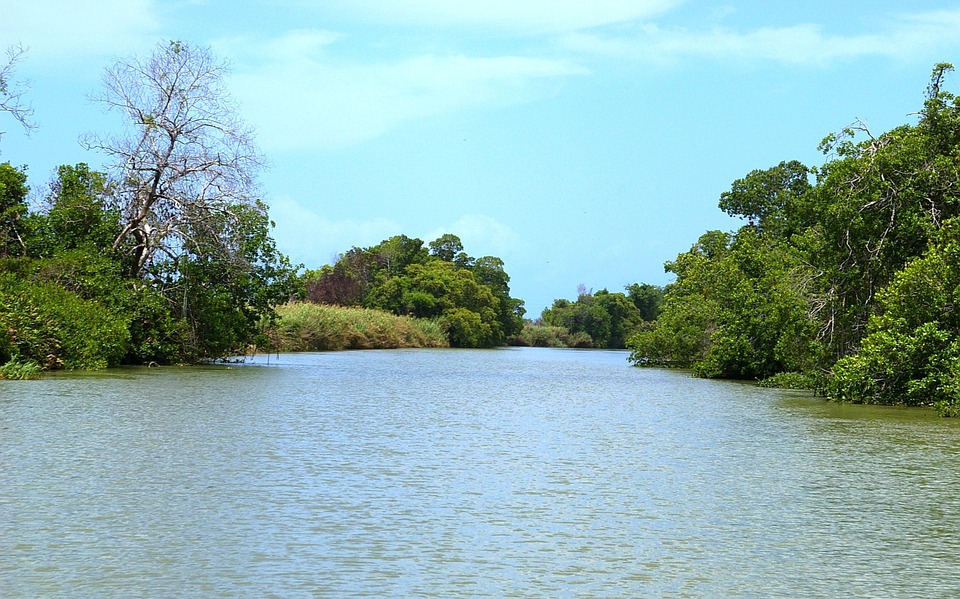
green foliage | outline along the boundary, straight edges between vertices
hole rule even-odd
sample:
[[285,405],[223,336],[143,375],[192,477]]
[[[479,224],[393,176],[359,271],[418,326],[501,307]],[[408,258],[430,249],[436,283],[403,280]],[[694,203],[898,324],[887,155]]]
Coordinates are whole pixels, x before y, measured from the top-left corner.
[[448,333],[437,321],[400,316],[377,310],[331,306],[306,303],[292,303],[277,307],[279,319],[269,326],[268,334],[275,349],[279,351],[328,351],[352,349],[388,349],[422,347],[448,347]]
[[339,257],[336,263],[311,272],[306,285],[306,299],[311,302],[344,306],[362,306],[425,319],[432,319],[446,327],[451,345],[467,347],[483,347],[501,345],[523,328],[523,302],[509,296],[509,278],[499,257],[485,256],[476,260],[465,253],[460,239],[454,235],[446,234],[429,244],[429,253],[421,240],[399,235],[370,248],[354,248]]
[[28,214],[18,211],[15,223],[18,236],[14,249],[22,242],[24,252],[7,252],[20,257],[0,260],[2,323],[6,335],[0,347],[0,362],[37,363],[43,368],[100,368],[121,363],[186,363],[238,353],[261,336],[260,323],[272,316],[272,306],[297,293],[295,268],[276,250],[264,204],[255,201],[227,207],[210,217],[195,221],[181,244],[181,254],[174,259],[155,261],[147,279],[131,276],[126,252],[114,250],[113,243],[120,229],[118,212],[108,207],[110,190],[105,176],[83,165],[60,167],[43,212]]
[[800,206],[811,187],[808,178],[812,170],[797,161],[785,161],[774,167],[764,170],[754,170],[745,177],[734,182],[730,191],[721,194],[719,207],[730,215],[747,218],[751,226],[783,236],[788,236],[797,230],[800,224],[797,218]]
[[662,310],[657,321],[630,339],[631,361],[639,365],[667,365],[694,369],[698,376],[721,378],[763,379],[783,371],[805,371],[814,367],[822,354],[816,338],[816,324],[809,316],[806,303],[792,284],[806,268],[792,249],[772,234],[749,224],[733,236],[717,232],[706,233],[691,250],[666,266],[678,277],[666,290]]
[[643,321],[642,315],[636,304],[623,293],[612,293],[604,289],[594,294],[582,289],[576,301],[560,299],[555,300],[551,307],[543,311],[541,318],[546,326],[565,328],[577,346],[584,346],[584,336],[589,339],[588,347],[607,348],[624,348],[628,337],[634,333]]
[[188,362],[192,359],[191,331],[188,321],[174,311],[169,300],[156,287],[139,285],[131,291],[131,296],[126,311],[131,340],[124,362],[134,364],[171,364]]
[[155,271],[164,282],[163,294],[178,311],[190,330],[183,346],[184,359],[192,361],[216,358],[242,351],[245,345],[256,341],[262,319],[273,317],[272,306],[287,300],[297,292],[296,270],[278,251],[269,233],[272,226],[263,203],[234,205],[216,217],[195,224],[184,252],[178,260],[165,263]]
[[439,260],[408,266],[403,276],[393,278],[377,289],[368,298],[366,305],[400,314],[409,314],[423,318],[438,318],[448,330],[451,344],[456,347],[486,347],[501,344],[506,340],[499,318],[499,300],[488,287],[478,283],[472,272],[457,268],[454,263]]
[[16,361],[12,360],[0,366],[0,379],[13,380],[21,380],[40,379],[43,368],[34,361]]
[[869,320],[869,333],[863,340],[860,351],[837,362],[828,390],[830,395],[840,401],[918,406],[935,406],[942,412],[954,413],[960,406],[960,315],[955,308],[960,302],[960,221],[952,220],[945,224],[936,241],[924,256],[912,262],[897,274],[892,284],[882,291],[879,298],[879,312]]
[[817,376],[809,373],[791,372],[782,372],[762,380],[757,383],[758,387],[800,390],[816,390],[821,386]]
[[120,214],[107,206],[107,199],[110,192],[106,176],[102,173],[90,170],[88,165],[82,163],[75,166],[64,165],[58,168],[58,176],[51,184],[51,193],[47,196],[47,214],[33,214],[30,219],[31,228],[30,253],[33,257],[49,257],[61,252],[82,249],[107,255],[113,255],[112,243],[120,231]]
[[514,346],[531,347],[574,348],[593,348],[593,340],[589,335],[583,332],[572,334],[564,327],[534,324],[527,321],[520,333],[510,339],[509,344]]
[[0,163],[0,258],[23,255],[26,248],[23,238],[23,225],[22,220],[26,214],[28,209],[26,200],[29,190],[25,168],[17,169],[8,162]]
[[734,233],[708,232],[691,249],[665,266],[677,279],[665,289],[662,309],[655,322],[647,324],[629,342],[634,363],[692,367],[699,376],[763,379],[764,385],[817,387],[839,401],[937,407],[942,414],[960,415],[960,309],[960,225],[960,99],[942,88],[951,65],[936,65],[918,123],[875,136],[861,122],[826,138],[821,147],[831,158],[816,171],[793,161],[747,174],[720,197],[720,208],[749,222]]
[[649,284],[640,284],[634,283],[626,287],[629,299],[637,308],[643,321],[655,321],[658,317],[660,313],[664,297],[664,288]]
[[8,273],[0,273],[0,363],[33,361],[48,369],[94,369],[119,364],[126,352],[129,336],[123,316],[106,308],[94,300],[85,300],[75,293],[53,283],[24,280]]

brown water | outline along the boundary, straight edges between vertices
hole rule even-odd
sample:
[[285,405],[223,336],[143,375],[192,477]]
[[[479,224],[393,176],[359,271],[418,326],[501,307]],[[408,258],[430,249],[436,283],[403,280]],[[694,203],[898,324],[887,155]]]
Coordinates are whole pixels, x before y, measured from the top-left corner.
[[425,350],[285,355],[234,367],[128,369],[23,382],[0,381],[0,593],[5,597],[69,596],[494,597],[950,597],[960,594],[960,426],[923,411],[838,406],[800,395],[762,390],[747,385],[692,379],[683,372],[631,368],[622,352],[506,349],[486,351]]

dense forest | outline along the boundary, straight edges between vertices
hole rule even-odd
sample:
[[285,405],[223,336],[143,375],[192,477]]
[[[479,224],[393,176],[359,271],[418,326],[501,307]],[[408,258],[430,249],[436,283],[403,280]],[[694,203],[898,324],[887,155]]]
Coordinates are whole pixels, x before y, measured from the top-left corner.
[[765,170],[751,171],[720,196],[719,208],[747,222],[735,232],[708,231],[690,249],[665,265],[676,280],[666,287],[661,313],[653,325],[629,339],[634,364],[692,367],[698,376],[766,380],[773,384],[813,387],[840,401],[937,407],[943,414],[960,414],[960,295],[960,100],[942,87],[952,65],[936,65],[916,125],[904,125],[876,135],[859,122],[825,139],[820,147],[828,159],[819,169],[788,160]]

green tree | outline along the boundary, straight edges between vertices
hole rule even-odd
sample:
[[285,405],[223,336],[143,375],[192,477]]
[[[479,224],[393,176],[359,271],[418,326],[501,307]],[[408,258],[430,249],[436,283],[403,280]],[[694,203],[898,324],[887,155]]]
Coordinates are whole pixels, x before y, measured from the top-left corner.
[[8,162],[0,163],[0,258],[23,255],[27,247],[23,239],[23,218],[28,213],[27,198],[28,190],[26,168],[17,169]]
[[505,264],[502,259],[492,256],[484,256],[474,260],[470,259],[470,270],[478,283],[487,287],[498,300],[498,318],[504,337],[510,337],[519,334],[523,327],[523,317],[526,311],[523,300],[511,297],[509,284],[510,278],[505,269]]
[[170,264],[171,270],[162,294],[177,308],[189,327],[189,335],[184,345],[185,356],[191,360],[216,358],[241,350],[245,344],[256,342],[263,318],[270,319],[274,316],[273,306],[286,301],[297,292],[296,268],[278,251],[270,233],[273,224],[269,219],[265,204],[259,203],[234,205],[227,214],[195,223],[183,252],[176,262]]
[[634,304],[639,311],[643,321],[655,321],[659,316],[664,296],[664,289],[658,286],[649,284],[638,284],[634,283],[626,287],[630,301]]
[[691,250],[666,267],[678,276],[667,288],[662,311],[656,323],[647,327],[630,340],[631,360],[637,364],[692,367],[700,376],[747,379],[762,379],[786,371],[809,371],[817,366],[821,349],[816,339],[816,324],[808,314],[806,303],[793,284],[804,266],[793,251],[774,236],[748,224],[732,236],[712,232],[705,234]]
[[459,237],[448,233],[429,243],[430,255],[439,259],[456,264],[460,268],[469,268],[473,266],[474,260],[469,255],[465,253],[463,245]]
[[[574,341],[586,337],[588,346],[600,348],[624,348],[628,337],[632,335],[643,320],[639,310],[627,296],[620,292],[612,293],[604,289],[595,294],[583,288],[578,293],[578,299],[572,302],[565,299],[555,300],[551,307],[543,311],[541,319],[545,325],[552,327],[561,327],[568,332]],[[582,340],[578,344],[583,345]]]
[[863,340],[859,352],[843,358],[835,365],[828,390],[831,397],[841,401],[918,406],[935,406],[945,415],[960,416],[960,313],[956,308],[960,303],[960,221],[954,219],[947,222],[929,250],[898,273],[891,284],[878,295],[879,311],[869,321],[869,333]]
[[812,187],[809,178],[812,170],[797,161],[785,161],[772,168],[752,171],[745,177],[734,182],[730,190],[721,194],[719,206],[723,211],[731,215],[747,218],[750,224],[764,231],[787,237],[798,230],[803,223],[798,221],[800,209],[806,195]]
[[960,100],[942,89],[942,80],[953,68],[946,63],[934,68],[919,123],[915,126],[904,125],[876,137],[860,122],[838,134],[828,136],[820,147],[836,156],[820,169],[816,186],[807,205],[816,235],[811,237],[808,260],[820,270],[818,294],[813,298],[814,311],[823,316],[821,336],[829,340],[834,360],[854,353],[867,330],[867,322],[875,310],[878,294],[908,262],[921,255],[942,223],[959,215],[960,147],[956,131],[960,125]]
[[81,163],[74,166],[64,165],[58,168],[56,179],[50,184],[50,192],[46,200],[47,205],[46,214],[31,214],[30,255],[36,258],[52,257],[59,252],[84,249],[106,256],[114,255],[112,244],[120,230],[120,213],[108,205],[109,193],[106,175],[89,169],[87,164]]
[[451,345],[455,347],[488,347],[503,344],[507,338],[499,320],[500,310],[499,300],[487,286],[479,284],[471,271],[457,268],[453,263],[441,260],[409,265],[403,277],[395,277],[373,290],[367,300],[369,307],[391,311],[397,314],[438,319],[448,331]]

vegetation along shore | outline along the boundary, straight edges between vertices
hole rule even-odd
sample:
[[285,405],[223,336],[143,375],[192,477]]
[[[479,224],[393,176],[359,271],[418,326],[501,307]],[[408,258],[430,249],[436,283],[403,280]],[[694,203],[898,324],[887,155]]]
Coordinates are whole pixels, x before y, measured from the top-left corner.
[[[88,134],[81,141],[90,152],[106,158],[103,173],[84,163],[60,166],[45,190],[29,190],[25,166],[0,163],[0,378],[32,378],[53,369],[97,369],[126,364],[197,363],[248,351],[298,351],[414,347],[494,347],[508,344],[553,347],[628,348],[634,365],[689,368],[696,376],[755,380],[765,385],[812,388],[838,401],[934,407],[944,415],[960,415],[960,193],[960,100],[945,88],[952,65],[935,65],[915,122],[880,133],[859,122],[822,140],[823,164],[814,167],[789,159],[748,173],[719,195],[719,208],[745,223],[735,231],[709,231],[664,266],[674,280],[664,287],[634,283],[619,291],[579,289],[575,299],[557,299],[536,318],[528,319],[523,300],[511,296],[506,264],[497,256],[470,257],[457,235],[446,234],[429,243],[400,234],[371,247],[345,249],[332,264],[304,270],[278,251],[256,176],[265,162],[226,91],[227,68],[208,49],[168,41],[147,57],[123,59],[106,70],[98,101],[126,121],[122,135]],[[23,51],[13,47],[0,71],[0,114],[32,128],[31,114],[13,77]]]

